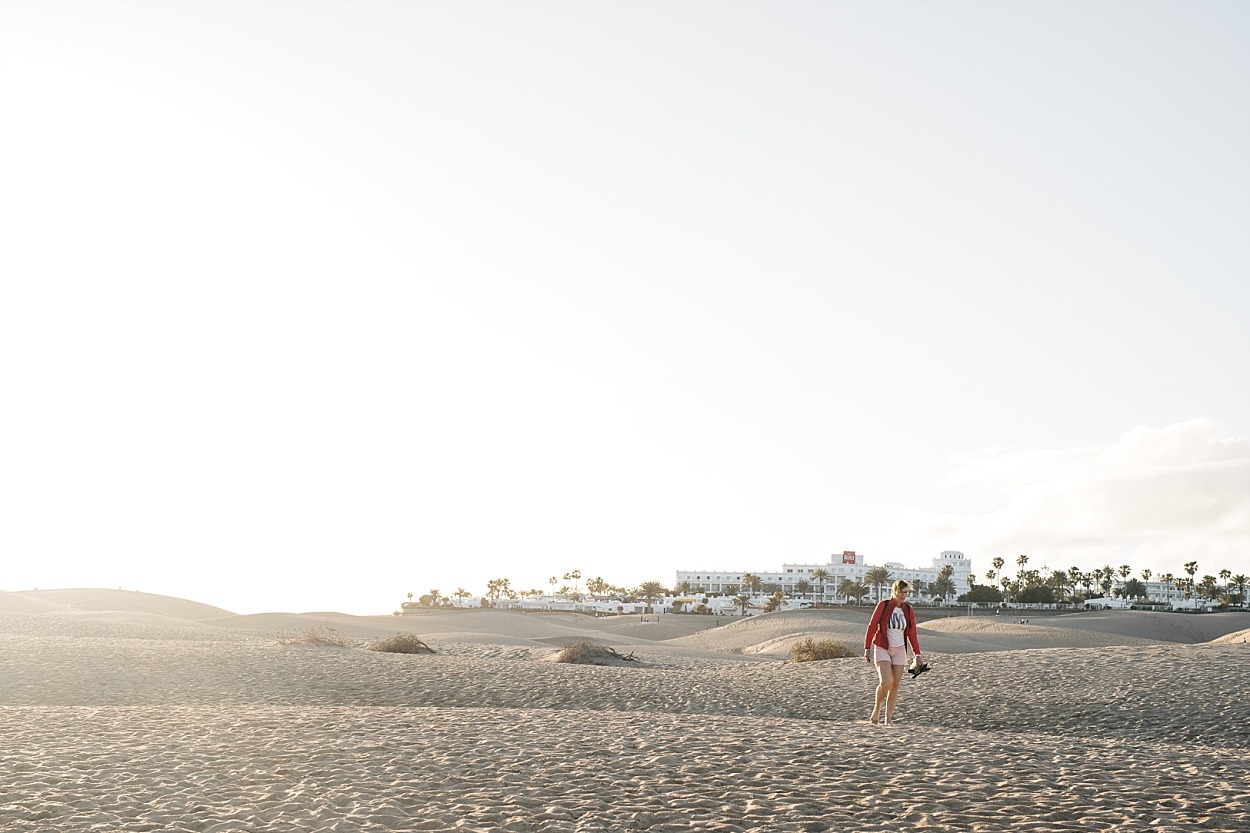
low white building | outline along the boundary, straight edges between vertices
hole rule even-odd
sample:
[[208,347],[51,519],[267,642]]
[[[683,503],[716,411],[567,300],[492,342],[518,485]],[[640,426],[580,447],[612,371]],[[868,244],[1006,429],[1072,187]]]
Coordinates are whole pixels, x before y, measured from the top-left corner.
[[[1170,582],[1153,581],[1141,581],[1146,590],[1145,598],[1150,601],[1165,604],[1175,609],[1196,609],[1211,605],[1209,601],[1192,596],[1187,599],[1184,592]],[[1125,581],[1117,579],[1111,590],[1111,594],[1118,599],[1124,599]],[[1103,601],[1102,599],[1090,599],[1086,606]],[[1126,602],[1132,602],[1134,599],[1127,599]]]
[[[838,593],[838,586],[846,579],[862,583],[868,570],[876,566],[887,567],[892,580],[903,579],[914,584],[920,582],[927,584],[936,581],[942,569],[947,566],[952,567],[952,578],[955,588],[954,597],[969,591],[969,577],[972,573],[971,561],[960,551],[944,551],[934,558],[929,567],[908,567],[899,562],[890,561],[879,565],[867,565],[863,555],[852,551],[845,551],[839,555],[831,556],[829,562],[824,564],[783,564],[780,571],[681,570],[675,574],[678,588],[686,581],[693,590],[715,594],[723,593],[728,586],[742,590],[743,576],[749,574],[758,577],[763,585],[776,584],[787,596],[796,597],[802,595],[813,600],[829,603],[846,601]],[[812,578],[812,573],[821,568],[827,573],[821,595],[821,581]],[[807,594],[800,594],[794,587],[801,579],[811,586]],[[873,591],[869,588],[869,598]]]
[[1100,597],[1086,600],[1085,605],[1086,609],[1095,610],[1124,610],[1130,607],[1129,601],[1124,599],[1112,597]]

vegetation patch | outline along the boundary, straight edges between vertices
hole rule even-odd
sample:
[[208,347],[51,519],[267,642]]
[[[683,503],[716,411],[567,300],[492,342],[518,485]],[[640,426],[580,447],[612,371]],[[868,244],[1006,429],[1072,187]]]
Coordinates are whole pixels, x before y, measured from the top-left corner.
[[610,664],[619,661],[638,661],[632,652],[627,655],[621,654],[614,649],[603,645],[589,642],[581,642],[565,645],[554,661],[562,663],[570,663],[600,665]]
[[369,650],[383,652],[407,654],[433,654],[437,652],[425,643],[415,635],[410,633],[398,633],[392,636],[380,639],[367,646]]
[[792,661],[796,663],[850,657],[854,654],[845,642],[830,639],[815,641],[810,637],[792,644],[791,653]]
[[352,643],[345,638],[338,635],[334,628],[328,627],[321,627],[317,628],[311,628],[296,636],[290,637],[279,633],[278,641],[284,645],[304,644],[317,646],[346,647],[353,647]]

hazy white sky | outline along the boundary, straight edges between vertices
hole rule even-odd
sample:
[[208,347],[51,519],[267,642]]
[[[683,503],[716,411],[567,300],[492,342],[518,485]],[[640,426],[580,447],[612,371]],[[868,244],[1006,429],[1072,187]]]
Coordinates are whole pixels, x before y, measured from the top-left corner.
[[942,549],[962,549],[982,574],[996,554],[1056,567],[1130,564],[1159,571],[1250,572],[1250,4],[1227,2],[838,2],[0,2],[0,588],[115,586],[192,598],[236,610],[390,612],[407,592],[481,590],[497,576],[524,590],[575,568],[618,584],[673,580],[676,569],[769,570],[855,548],[870,560],[925,564]]

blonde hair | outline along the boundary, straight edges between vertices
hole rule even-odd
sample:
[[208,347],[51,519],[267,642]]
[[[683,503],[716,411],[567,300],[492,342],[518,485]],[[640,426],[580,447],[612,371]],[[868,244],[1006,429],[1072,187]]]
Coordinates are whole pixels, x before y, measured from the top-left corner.
[[910,589],[911,585],[905,580],[899,579],[894,582],[891,589],[891,595],[895,594],[904,589]]

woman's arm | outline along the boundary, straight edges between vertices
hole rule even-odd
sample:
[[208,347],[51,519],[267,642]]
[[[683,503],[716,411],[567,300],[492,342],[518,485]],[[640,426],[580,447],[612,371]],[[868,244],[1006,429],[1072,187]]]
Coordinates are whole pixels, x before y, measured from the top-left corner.
[[880,620],[888,600],[883,600],[877,603],[872,615],[865,635],[864,644],[865,651],[869,650],[873,644],[873,640],[880,627]]
[[918,632],[914,610],[909,610],[908,625],[906,636],[912,648],[913,654],[918,658],[921,653],[918,641]]

